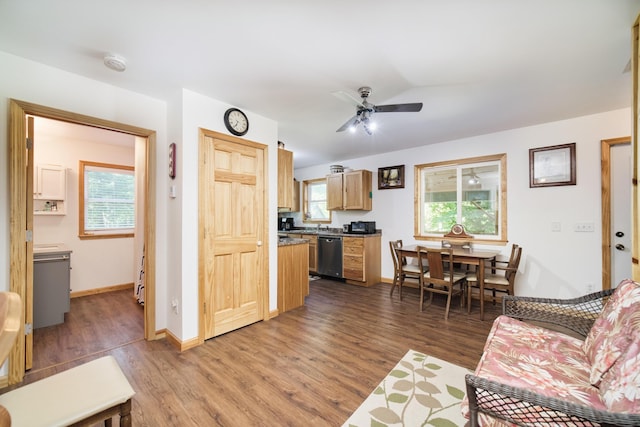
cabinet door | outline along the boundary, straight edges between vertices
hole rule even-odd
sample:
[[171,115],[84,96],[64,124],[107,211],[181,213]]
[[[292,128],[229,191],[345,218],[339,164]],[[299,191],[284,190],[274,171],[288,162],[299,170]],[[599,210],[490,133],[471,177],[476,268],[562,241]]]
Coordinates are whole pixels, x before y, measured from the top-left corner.
[[333,174],[327,176],[327,210],[338,210],[343,209],[343,173]]
[[294,179],[293,184],[293,206],[291,210],[293,212],[299,212],[300,210],[300,182]]
[[343,276],[345,279],[349,279],[361,281],[365,281],[364,238],[343,237]]
[[357,170],[359,171],[346,172],[343,177],[344,183],[344,202],[343,200],[344,209],[365,210],[371,210],[372,206],[371,199],[371,172],[367,170]]
[[309,242],[309,272],[317,272],[317,236],[308,236]]
[[66,196],[66,170],[62,166],[54,165],[38,165],[35,170],[36,176],[34,190],[34,198],[48,200],[65,200]]
[[293,153],[283,149],[278,149],[278,208],[284,208],[293,209]]

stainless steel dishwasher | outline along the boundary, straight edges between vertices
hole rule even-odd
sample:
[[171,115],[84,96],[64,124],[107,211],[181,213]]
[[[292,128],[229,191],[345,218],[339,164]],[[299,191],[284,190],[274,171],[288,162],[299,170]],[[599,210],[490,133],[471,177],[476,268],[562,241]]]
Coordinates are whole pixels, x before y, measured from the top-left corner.
[[342,237],[330,236],[322,236],[318,236],[318,274],[338,278],[342,278],[343,259],[342,250]]

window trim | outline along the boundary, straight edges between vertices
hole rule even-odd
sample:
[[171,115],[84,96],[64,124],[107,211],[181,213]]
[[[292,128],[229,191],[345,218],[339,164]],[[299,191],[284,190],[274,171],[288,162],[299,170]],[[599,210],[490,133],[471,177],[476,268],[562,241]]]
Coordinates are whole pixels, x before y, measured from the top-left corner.
[[[328,210],[329,214],[328,220],[314,219],[307,219],[308,205],[308,185],[316,182],[325,181],[326,189],[328,193],[328,186],[326,178],[316,178],[318,179],[304,180],[303,183],[303,198],[302,215],[303,223],[316,224],[328,224],[332,222],[332,210]],[[328,201],[328,194],[326,194],[327,199]]]
[[500,235],[496,239],[478,238],[472,238],[473,243],[488,244],[496,244],[505,245],[508,243],[507,222],[507,157],[506,153],[446,161],[414,165],[414,239],[428,241],[441,241],[443,236],[434,235],[426,236],[420,234],[420,198],[421,186],[420,173],[423,168],[440,167],[449,166],[456,167],[468,164],[499,161],[501,174],[500,179]]
[[[135,225],[131,228],[132,232],[125,232],[121,231],[129,229],[118,229],[114,232],[104,231],[94,232],[96,231],[87,231],[85,228],[85,180],[85,167],[123,170],[135,172],[135,167],[131,166],[104,163],[79,160],[78,187],[78,202],[79,210],[78,225],[79,223],[78,237],[83,240],[88,239],[130,238],[135,236]],[[135,196],[134,198],[134,207],[135,205]]]

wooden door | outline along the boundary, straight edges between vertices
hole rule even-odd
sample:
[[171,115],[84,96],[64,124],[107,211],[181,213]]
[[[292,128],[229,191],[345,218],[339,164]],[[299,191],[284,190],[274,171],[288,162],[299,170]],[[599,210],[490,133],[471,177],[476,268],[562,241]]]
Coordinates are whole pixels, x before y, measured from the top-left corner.
[[266,216],[266,202],[264,198],[266,174],[266,146],[211,131],[200,130],[199,188],[199,221],[201,233],[199,267],[200,294],[202,300],[201,335],[207,339],[267,318],[268,314],[267,269],[267,249],[262,243],[266,238],[265,220]]

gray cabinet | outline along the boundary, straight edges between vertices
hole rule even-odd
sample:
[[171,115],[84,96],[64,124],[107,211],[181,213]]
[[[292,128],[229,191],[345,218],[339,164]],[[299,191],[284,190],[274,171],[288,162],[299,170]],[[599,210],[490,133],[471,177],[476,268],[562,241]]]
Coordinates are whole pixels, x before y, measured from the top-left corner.
[[33,327],[38,328],[64,323],[64,314],[70,310],[70,256],[71,252],[62,245],[51,245],[50,250],[40,247],[34,247],[33,292]]

